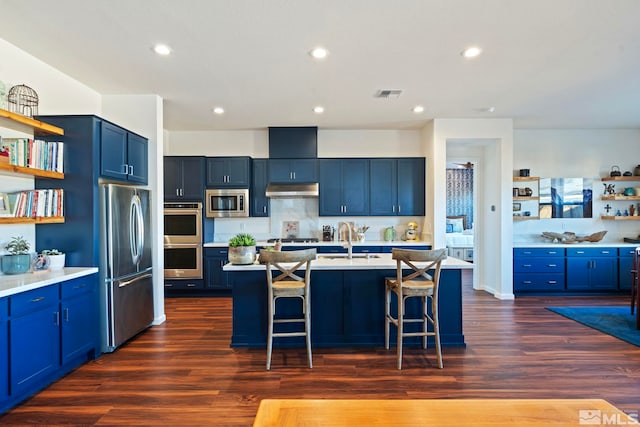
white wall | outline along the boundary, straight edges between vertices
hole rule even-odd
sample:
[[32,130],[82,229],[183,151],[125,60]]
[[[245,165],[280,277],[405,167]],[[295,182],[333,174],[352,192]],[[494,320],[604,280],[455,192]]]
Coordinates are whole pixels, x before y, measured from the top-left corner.
[[[640,129],[619,130],[597,129],[585,129],[581,130],[514,130],[514,171],[523,168],[530,168],[531,175],[546,178],[574,177],[593,178],[593,219],[546,219],[527,221],[515,221],[513,228],[513,242],[548,241],[540,237],[541,232],[546,231],[562,232],[571,231],[580,234],[589,234],[602,230],[609,230],[603,241],[621,242],[623,237],[637,236],[640,231],[640,221],[604,221],[600,219],[606,203],[599,200],[603,193],[603,187],[600,178],[608,175],[612,165],[618,165],[622,171],[632,171],[640,162]],[[635,187],[637,183],[628,183],[616,182],[617,191],[627,186]],[[619,202],[608,203],[623,210],[631,203]]]
[[[18,84],[24,84],[34,89],[39,97],[39,114],[98,114],[101,109],[101,97],[98,92],[75,80],[1,39],[0,40],[0,79],[6,86],[7,92],[11,86]],[[35,225],[25,225],[3,224],[0,228],[0,253],[4,252],[4,247],[11,237],[22,235],[30,242],[32,252],[43,248],[35,248]],[[34,188],[34,181],[33,177],[0,176],[0,192],[9,192]],[[7,137],[32,137],[32,135],[8,130],[0,127],[0,135]]]

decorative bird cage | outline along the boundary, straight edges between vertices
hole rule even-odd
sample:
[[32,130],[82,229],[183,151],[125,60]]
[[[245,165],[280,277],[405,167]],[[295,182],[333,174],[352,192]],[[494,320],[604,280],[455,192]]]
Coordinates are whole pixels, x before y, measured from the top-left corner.
[[11,88],[8,93],[8,103],[9,111],[24,115],[25,116],[32,117],[38,114],[38,103],[39,101],[37,93],[31,88],[25,85],[16,85]]

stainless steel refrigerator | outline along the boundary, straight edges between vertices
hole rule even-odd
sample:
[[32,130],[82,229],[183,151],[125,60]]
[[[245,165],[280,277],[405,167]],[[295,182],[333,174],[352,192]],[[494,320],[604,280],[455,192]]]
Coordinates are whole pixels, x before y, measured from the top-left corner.
[[150,207],[150,194],[148,190],[130,186],[103,183],[100,187],[101,213],[101,260],[100,273],[101,277],[102,343],[102,352],[112,352],[119,346],[149,326],[154,319]]

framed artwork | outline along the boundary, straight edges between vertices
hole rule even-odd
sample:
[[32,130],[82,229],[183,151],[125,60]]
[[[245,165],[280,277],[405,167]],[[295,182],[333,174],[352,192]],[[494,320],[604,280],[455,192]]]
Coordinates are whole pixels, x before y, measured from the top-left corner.
[[521,211],[521,203],[513,203],[513,211],[516,212]]
[[0,193],[0,216],[11,216],[11,211],[9,199],[8,195],[5,193]]

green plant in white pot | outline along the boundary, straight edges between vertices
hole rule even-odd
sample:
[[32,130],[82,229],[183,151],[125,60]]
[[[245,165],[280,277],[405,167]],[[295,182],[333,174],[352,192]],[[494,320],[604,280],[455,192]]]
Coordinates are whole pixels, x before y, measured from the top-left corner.
[[31,267],[31,255],[29,254],[30,244],[21,236],[11,238],[10,242],[5,247],[8,253],[2,256],[1,265],[1,269],[4,274],[20,274],[28,272]]
[[236,264],[245,265],[254,263],[256,256],[256,243],[255,239],[252,235],[245,233],[240,233],[233,237],[229,241],[229,252],[228,256],[229,260],[232,264]]
[[56,249],[51,249],[49,250],[42,250],[40,255],[46,256],[49,261],[49,269],[53,271],[58,270],[62,270],[65,265],[65,255],[63,252]]

